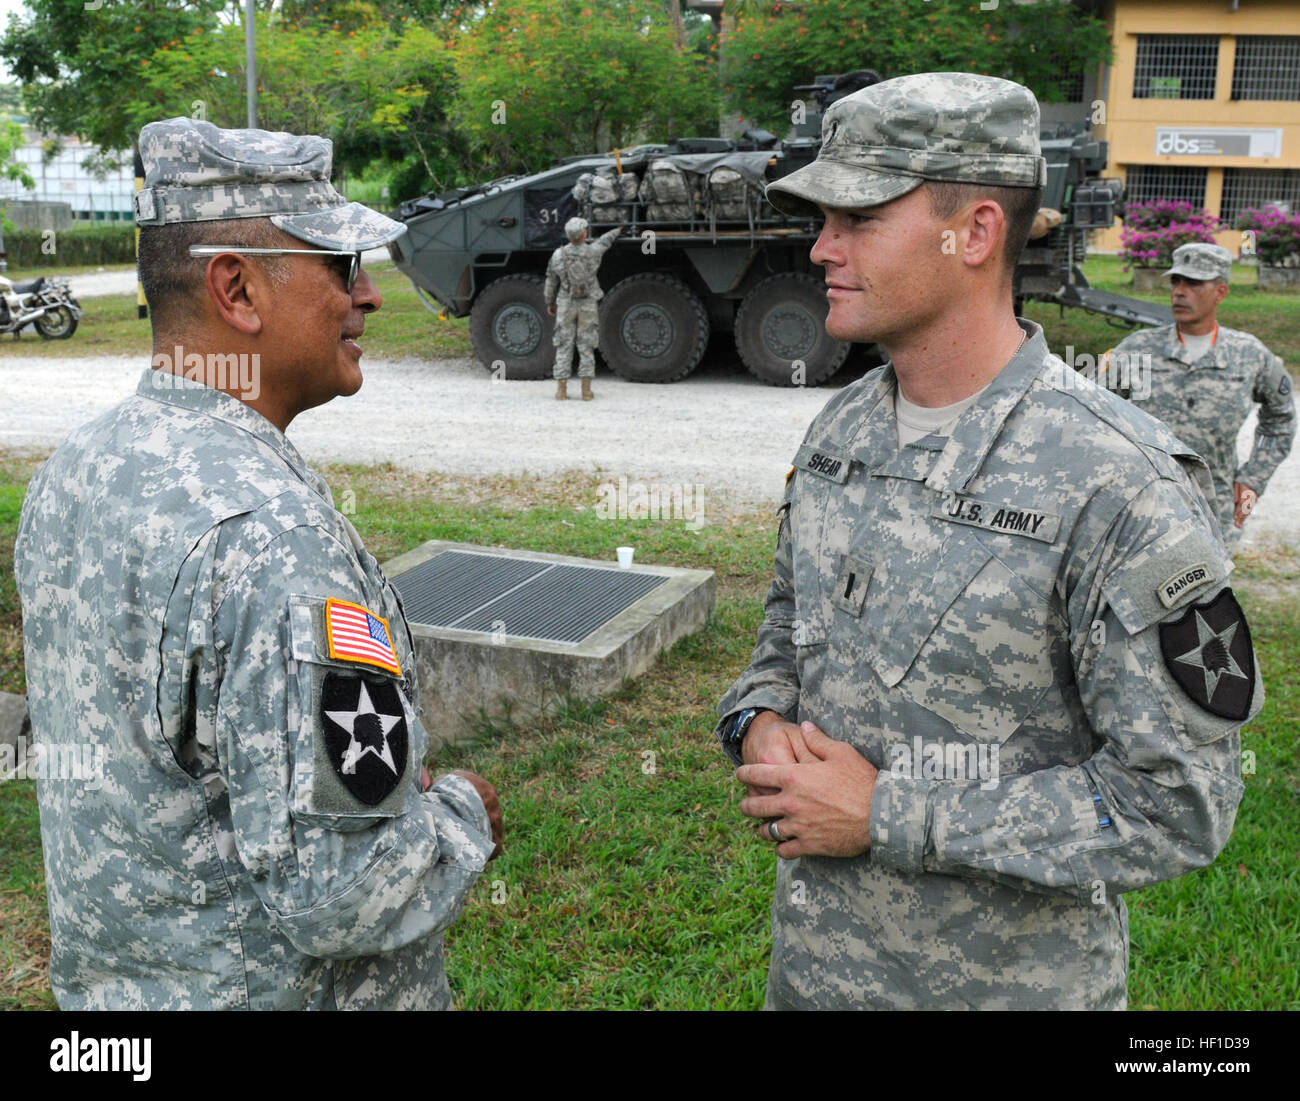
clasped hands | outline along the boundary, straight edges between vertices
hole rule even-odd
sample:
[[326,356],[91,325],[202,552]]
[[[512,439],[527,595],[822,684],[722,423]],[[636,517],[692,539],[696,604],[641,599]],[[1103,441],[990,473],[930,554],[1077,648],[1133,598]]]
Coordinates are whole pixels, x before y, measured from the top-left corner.
[[870,847],[870,811],[877,769],[849,744],[828,737],[810,721],[797,726],[771,711],[759,714],[752,723],[741,747],[744,764],[736,772],[736,778],[746,786],[750,795],[739,803],[741,812],[760,821],[753,827],[762,840],[772,841],[767,823],[775,819],[781,841],[777,846],[778,856],[787,859],[807,855],[850,857],[862,854]]

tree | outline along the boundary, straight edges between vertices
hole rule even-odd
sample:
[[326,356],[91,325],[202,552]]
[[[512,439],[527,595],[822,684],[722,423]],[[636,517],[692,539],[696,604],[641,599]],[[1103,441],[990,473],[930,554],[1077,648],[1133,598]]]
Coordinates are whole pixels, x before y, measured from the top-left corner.
[[474,142],[485,175],[541,170],[559,157],[628,145],[638,140],[663,140],[672,136],[715,132],[717,109],[716,89],[708,59],[678,44],[678,21],[660,0],[494,0],[461,40],[455,61],[460,84],[454,113],[459,126]]
[[[376,159],[411,167],[395,185],[400,193],[443,188],[456,181],[460,162],[469,156],[465,142],[452,131],[445,109],[454,92],[454,67],[449,46],[439,34],[413,22],[395,30],[368,5],[352,4],[345,23],[314,21],[306,26],[284,23],[278,18],[258,17],[259,126],[265,129],[318,134],[332,138],[336,171],[357,175]],[[129,111],[134,126],[175,114],[198,117],[222,127],[245,126],[245,62],[243,26],[226,26],[207,34],[197,30],[181,42],[164,44],[146,62],[141,96]]]
[[794,86],[810,83],[815,75],[872,68],[888,77],[926,71],[966,71],[1010,78],[1025,84],[1044,101],[1061,100],[1073,74],[1111,57],[1106,24],[1067,0],[1005,0],[994,10],[982,11],[977,0],[936,0],[923,4],[885,0],[809,0],[795,5],[744,5],[728,35],[723,66],[724,93],[729,107],[741,113],[749,123],[784,133],[788,126]]
[[45,132],[75,135],[108,151],[131,149],[136,135],[133,119],[144,64],[155,49],[183,40],[195,31],[216,28],[221,12],[228,7],[226,0],[189,0],[178,4],[105,2],[91,9],[83,0],[27,0],[27,18],[13,17],[0,41],[0,52],[13,76],[22,83],[30,123]]
[[10,119],[0,118],[0,178],[16,181],[29,190],[35,188],[35,182],[23,165],[14,160],[15,151],[23,144],[24,136],[21,125]]

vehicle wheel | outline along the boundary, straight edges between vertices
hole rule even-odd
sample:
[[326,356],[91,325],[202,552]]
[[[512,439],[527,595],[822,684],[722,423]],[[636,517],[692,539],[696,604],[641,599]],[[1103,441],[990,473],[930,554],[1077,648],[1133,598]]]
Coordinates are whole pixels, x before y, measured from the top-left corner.
[[61,306],[54,311],[44,314],[32,323],[42,338],[47,339],[66,339],[72,336],[78,325],[78,321],[67,307]]
[[532,380],[552,377],[555,356],[553,342],[554,320],[547,312],[542,279],[536,275],[516,274],[499,278],[482,291],[471,308],[469,330],[475,354],[490,371],[504,364],[504,378],[511,380]]
[[697,367],[703,357],[709,337],[708,317],[698,296],[684,283],[675,277],[658,273],[641,273],[617,283],[601,303],[599,324],[600,350],[605,361],[616,374],[631,381],[653,383],[673,382],[684,377]]
[[824,325],[828,310],[824,283],[808,274],[791,272],[774,275],[758,283],[747,293],[738,310],[734,328],[737,350],[748,371],[766,383],[780,386],[819,385],[835,374],[849,353],[850,343],[835,340],[826,333]]

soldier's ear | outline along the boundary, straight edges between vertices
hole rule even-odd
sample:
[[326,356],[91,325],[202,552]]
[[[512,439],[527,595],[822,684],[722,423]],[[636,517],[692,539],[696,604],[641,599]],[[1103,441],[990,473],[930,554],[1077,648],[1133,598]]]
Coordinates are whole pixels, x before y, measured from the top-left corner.
[[259,272],[250,265],[247,259],[234,253],[222,253],[210,259],[204,272],[204,284],[210,302],[221,321],[241,332],[252,335],[261,331],[263,320],[253,298],[261,299],[263,294],[250,295],[250,284]]
[[1216,305],[1223,302],[1228,295],[1229,291],[1229,284],[1225,281],[1220,281],[1217,286],[1216,291]]

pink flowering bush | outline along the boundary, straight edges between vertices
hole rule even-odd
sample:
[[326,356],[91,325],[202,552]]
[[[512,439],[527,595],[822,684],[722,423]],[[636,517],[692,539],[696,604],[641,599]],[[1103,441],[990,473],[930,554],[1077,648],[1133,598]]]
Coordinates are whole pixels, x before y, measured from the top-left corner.
[[1195,242],[1214,243],[1214,232],[1221,227],[1219,220],[1203,209],[1197,209],[1190,202],[1159,199],[1143,203],[1127,203],[1124,215],[1125,224],[1121,232],[1121,254],[1126,272],[1133,266],[1166,268],[1171,265],[1173,251],[1183,244]]
[[1291,214],[1276,207],[1261,208],[1248,208],[1242,211],[1237,220],[1236,227],[1253,235],[1253,251],[1251,247],[1252,237],[1243,239],[1242,256],[1255,255],[1262,266],[1300,266],[1300,214]]

